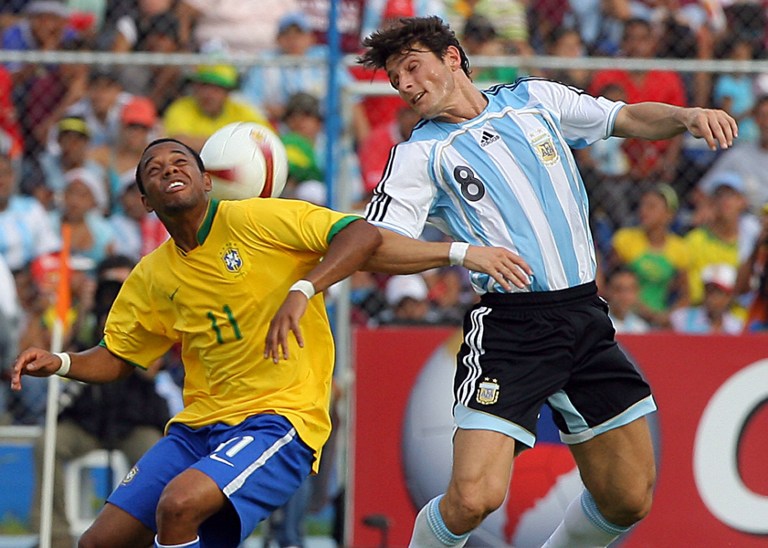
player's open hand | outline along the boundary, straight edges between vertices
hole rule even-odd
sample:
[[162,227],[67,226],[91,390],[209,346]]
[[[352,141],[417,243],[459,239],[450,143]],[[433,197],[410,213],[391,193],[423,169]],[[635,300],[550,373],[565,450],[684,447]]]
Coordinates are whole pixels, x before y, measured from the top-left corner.
[[467,251],[463,264],[467,269],[488,274],[507,291],[512,291],[513,285],[521,289],[530,284],[530,277],[533,273],[529,265],[518,255],[504,248],[476,246],[471,245]]
[[270,323],[265,343],[264,358],[271,358],[274,363],[278,363],[282,355],[283,359],[289,359],[289,347],[288,342],[289,332],[293,331],[299,347],[303,348],[304,342],[299,323],[307,307],[308,299],[301,291],[290,291],[288,295]]
[[56,373],[61,366],[61,359],[51,353],[41,349],[35,348],[29,348],[19,354],[13,366],[11,381],[11,389],[17,391],[21,390],[21,375],[27,375],[38,377],[47,377]]
[[734,140],[738,135],[738,127],[736,121],[728,114],[724,110],[699,108],[690,108],[689,115],[686,124],[688,131],[695,137],[704,139],[711,150],[716,150],[718,146],[722,149],[726,149],[732,146]]

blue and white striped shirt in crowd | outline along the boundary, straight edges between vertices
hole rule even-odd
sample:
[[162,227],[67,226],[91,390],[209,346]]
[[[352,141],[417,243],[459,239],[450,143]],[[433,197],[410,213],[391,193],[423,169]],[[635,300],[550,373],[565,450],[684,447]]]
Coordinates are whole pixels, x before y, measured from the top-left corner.
[[[447,123],[433,120],[421,121],[414,130],[410,139],[393,148],[382,178],[366,211],[367,220],[377,225],[414,238],[419,237],[428,219],[456,240],[478,245],[505,247],[521,256],[533,269],[532,283],[526,291],[545,291],[565,289],[594,280],[596,268],[595,252],[588,222],[588,198],[570,148],[584,147],[611,135],[616,115],[624,103],[593,97],[579,90],[546,80],[530,78],[513,84],[496,86],[484,91],[489,103],[479,116],[463,123]],[[477,292],[504,291],[488,275],[472,272],[471,279]]]

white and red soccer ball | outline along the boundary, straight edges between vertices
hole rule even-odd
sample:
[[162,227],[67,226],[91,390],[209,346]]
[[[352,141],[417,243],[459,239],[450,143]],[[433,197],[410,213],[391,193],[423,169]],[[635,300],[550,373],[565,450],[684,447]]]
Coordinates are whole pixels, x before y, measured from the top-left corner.
[[212,198],[227,200],[237,200],[255,197],[278,197],[286,185],[288,166],[286,150],[279,137],[267,127],[256,123],[244,122],[236,122],[223,127],[210,136],[201,150],[200,154],[206,169],[212,178],[213,186],[211,193]]

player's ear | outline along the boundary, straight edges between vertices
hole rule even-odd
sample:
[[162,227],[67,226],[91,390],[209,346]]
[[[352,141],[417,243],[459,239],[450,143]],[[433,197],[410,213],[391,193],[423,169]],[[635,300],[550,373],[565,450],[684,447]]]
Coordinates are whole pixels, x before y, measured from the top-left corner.
[[203,181],[204,187],[206,192],[210,192],[212,188],[212,180],[208,172],[207,171],[203,173]]
[[451,45],[447,47],[446,52],[444,58],[445,63],[453,70],[460,69],[461,67],[461,55],[458,48],[455,46]]

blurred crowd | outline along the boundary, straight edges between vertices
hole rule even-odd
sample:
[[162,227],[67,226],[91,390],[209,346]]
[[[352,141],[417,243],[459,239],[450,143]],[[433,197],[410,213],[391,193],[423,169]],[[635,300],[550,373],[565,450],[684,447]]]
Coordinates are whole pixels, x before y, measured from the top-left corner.
[[[0,66],[0,356],[4,376],[19,347],[50,348],[63,229],[70,249],[71,306],[65,321],[64,350],[75,350],[96,340],[116,280],[110,273],[116,268],[129,268],[168,237],[158,218],[144,209],[134,177],[135,164],[148,141],[161,136],[175,137],[198,149],[213,132],[234,120],[265,124],[281,136],[288,154],[289,180],[283,196],[327,204],[325,153],[328,0],[7,0],[0,2],[0,48],[8,51],[206,52],[222,62],[203,66],[10,63]],[[667,329],[681,332],[737,334],[768,329],[768,74],[565,69],[547,70],[505,65],[472,69],[473,79],[482,87],[530,76],[550,78],[620,102],[650,101],[723,108],[739,122],[739,140],[731,150],[713,151],[686,135],[661,143],[611,137],[576,153],[589,194],[601,293],[607,301],[618,333]],[[451,23],[469,56],[526,56],[723,59],[742,62],[766,58],[766,1],[716,0],[340,0],[338,24],[344,54],[359,54],[361,37],[400,18],[436,14]],[[477,299],[462,268],[449,267],[411,276],[388,276],[359,272],[351,278],[352,320],[356,325],[456,325]],[[357,97],[347,120],[353,148],[343,151],[356,208],[362,209],[384,170],[391,147],[407,138],[418,119],[395,95]],[[146,376],[163,398],[147,425],[156,437],[165,416],[179,408],[179,358],[171,353]],[[0,423],[39,424],[44,413],[44,383],[18,394],[0,388]],[[93,414],[86,398],[116,402],[115,397],[79,388],[62,395],[63,421]],[[387,82],[386,75],[343,64],[336,75],[341,87],[352,82]],[[89,432],[72,431],[67,439],[90,437],[111,448],[118,442],[108,424],[92,424]],[[265,62],[245,69],[224,62],[232,54],[255,54]],[[269,61],[292,55],[311,61],[295,67]],[[422,237],[438,241],[442,234],[430,228]]]

